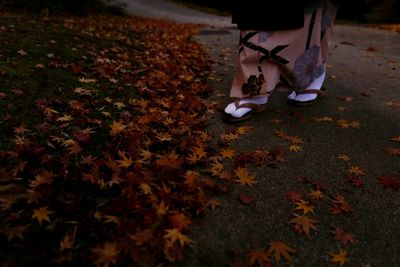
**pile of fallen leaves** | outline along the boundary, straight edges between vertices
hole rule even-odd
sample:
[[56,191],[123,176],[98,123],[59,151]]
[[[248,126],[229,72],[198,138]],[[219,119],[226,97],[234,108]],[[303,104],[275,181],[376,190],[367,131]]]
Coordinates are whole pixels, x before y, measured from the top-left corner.
[[187,235],[192,216],[201,215],[209,205],[207,195],[215,190],[216,184],[210,177],[206,162],[217,153],[210,145],[211,135],[204,130],[205,114],[214,107],[205,99],[210,90],[205,84],[209,62],[200,45],[191,38],[201,27],[175,24],[168,22],[129,18],[98,17],[81,19],[73,18],[3,18],[1,20],[0,109],[0,222],[1,258],[5,266],[67,265],[71,266],[110,265],[148,266],[181,259],[185,249],[193,242]]

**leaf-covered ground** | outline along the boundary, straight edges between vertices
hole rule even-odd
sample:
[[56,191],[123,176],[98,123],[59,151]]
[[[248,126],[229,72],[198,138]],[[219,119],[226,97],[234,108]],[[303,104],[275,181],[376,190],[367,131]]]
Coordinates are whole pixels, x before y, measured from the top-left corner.
[[87,18],[61,17],[40,17],[5,15],[0,18],[0,184],[0,234],[2,266],[58,266],[62,264],[70,266],[110,265],[149,266],[181,259],[183,251],[193,243],[186,233],[193,217],[203,213],[207,206],[207,197],[214,184],[197,171],[216,152],[209,147],[210,135],[204,129],[205,116],[212,107],[205,99],[210,90],[204,81],[209,63],[200,45],[194,42],[191,37],[200,27],[173,24],[168,22],[121,17],[99,16]]

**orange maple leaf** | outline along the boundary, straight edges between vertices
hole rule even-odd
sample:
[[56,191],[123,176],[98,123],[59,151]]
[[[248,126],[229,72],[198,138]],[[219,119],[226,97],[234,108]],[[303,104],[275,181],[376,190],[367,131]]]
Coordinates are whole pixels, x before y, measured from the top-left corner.
[[44,206],[46,207],[40,207],[39,209],[35,209],[31,218],[33,219],[36,218],[38,220],[40,225],[41,225],[42,221],[46,221],[51,222],[49,216],[49,215],[54,213],[53,211],[49,210],[48,211],[48,206]]
[[112,125],[110,126],[111,130],[111,135],[116,135],[122,132],[127,126],[128,125],[125,125],[121,122],[113,121]]
[[126,154],[122,151],[120,150],[119,149],[118,154],[122,159],[121,160],[117,160],[117,163],[118,161],[120,167],[122,167],[127,168],[133,164],[132,158],[129,155],[129,158],[124,155]]
[[253,266],[256,262],[258,265],[259,266],[263,266],[267,263],[269,263],[271,262],[269,256],[269,254],[264,250],[259,249],[261,250],[251,250],[249,253],[249,260],[250,266]]
[[306,214],[310,212],[313,213],[314,206],[310,205],[307,201],[301,200],[300,201],[295,203],[297,206],[295,209],[296,210],[302,210],[304,214]]
[[290,222],[294,224],[295,230],[297,233],[301,233],[303,232],[308,236],[309,236],[310,230],[317,230],[316,226],[313,224],[317,222],[317,221],[306,216],[302,216],[297,214],[294,214],[295,218],[293,218]]
[[165,230],[166,234],[164,235],[164,239],[167,239],[167,246],[173,246],[176,241],[177,243],[177,240],[182,247],[186,244],[189,245],[190,245],[194,243],[194,241],[189,238],[185,235],[180,232],[177,228],[172,228],[174,229],[169,229]]
[[321,199],[323,198],[323,194],[322,191],[318,190],[312,190],[308,195],[313,199]]
[[230,159],[234,157],[235,151],[232,149],[226,148],[228,149],[221,149],[220,153],[221,157]]
[[182,213],[177,212],[170,215],[169,218],[171,222],[172,226],[180,231],[188,228],[191,223],[192,223],[191,219],[184,214]]
[[347,251],[345,250],[340,249],[339,253],[335,254],[331,253],[328,254],[333,258],[331,258],[331,262],[337,263],[341,266],[343,266],[347,261],[348,263],[347,255]]
[[303,150],[303,147],[302,146],[294,145],[290,145],[288,149],[290,150],[288,151],[294,152],[298,152]]
[[249,131],[253,129],[253,127],[249,126],[240,126],[242,127],[238,127],[236,130],[236,132],[240,135],[244,135],[248,133]]
[[351,166],[349,170],[348,171],[350,174],[359,175],[357,176],[361,175],[365,175],[365,170],[362,168],[358,166]]
[[242,185],[249,185],[251,186],[257,183],[258,182],[254,179],[256,175],[250,175],[248,172],[247,168],[245,168],[239,167],[239,168],[235,170],[235,175],[236,175],[238,179],[234,180],[237,182],[241,184]]
[[292,260],[290,253],[294,253],[297,251],[296,250],[290,247],[285,243],[281,241],[273,241],[269,243],[270,247],[268,251],[269,254],[273,254],[275,260],[279,263],[279,262],[281,258],[282,257],[291,262]]

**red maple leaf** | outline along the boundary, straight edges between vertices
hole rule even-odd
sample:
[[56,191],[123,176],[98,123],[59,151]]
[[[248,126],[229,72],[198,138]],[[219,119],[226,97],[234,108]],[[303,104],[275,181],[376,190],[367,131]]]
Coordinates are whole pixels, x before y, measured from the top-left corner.
[[363,180],[358,177],[353,176],[349,175],[347,177],[347,181],[353,185],[353,186],[358,187],[358,188],[363,186],[364,182]]
[[239,198],[242,203],[246,204],[250,204],[252,201],[253,203],[254,197],[249,195],[243,194],[241,194]]
[[290,191],[285,194],[287,198],[289,198],[292,202],[296,202],[300,201],[303,195],[301,192],[295,191]]
[[391,188],[397,192],[400,186],[400,182],[398,178],[393,176],[380,176],[379,178],[378,176],[379,183],[385,188]]
[[334,235],[334,239],[342,242],[343,245],[346,245],[350,243],[355,244],[356,242],[356,240],[352,237],[354,236],[346,232],[342,229],[338,227],[333,227],[333,229],[329,232],[332,233]]

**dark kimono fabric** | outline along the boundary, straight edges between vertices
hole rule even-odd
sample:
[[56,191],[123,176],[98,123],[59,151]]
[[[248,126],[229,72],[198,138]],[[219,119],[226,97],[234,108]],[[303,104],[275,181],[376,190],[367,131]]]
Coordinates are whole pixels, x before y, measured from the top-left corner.
[[324,2],[321,0],[284,0],[272,1],[248,0],[244,1],[238,0],[232,0],[232,23],[237,24],[240,30],[260,30],[267,31],[284,30],[302,28],[304,23],[304,9],[307,5]]

